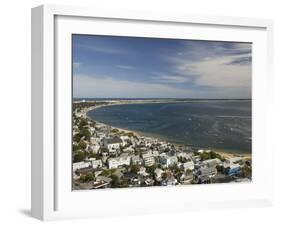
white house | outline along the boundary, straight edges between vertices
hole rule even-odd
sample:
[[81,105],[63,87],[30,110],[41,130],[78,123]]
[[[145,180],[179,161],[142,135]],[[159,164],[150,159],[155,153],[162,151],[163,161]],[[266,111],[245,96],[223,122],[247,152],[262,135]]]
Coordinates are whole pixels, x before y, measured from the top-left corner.
[[93,169],[94,167],[94,169],[102,167],[102,161],[100,160],[93,160],[91,161],[92,167]]
[[242,161],[244,159],[242,157],[236,156],[234,157],[229,158],[231,159],[226,160],[226,162],[234,163],[238,163]]
[[158,157],[159,156],[159,152],[157,151],[150,151],[152,150],[145,152],[147,153],[142,154],[143,159],[153,157]]
[[90,143],[95,144],[99,143],[100,142],[100,138],[91,136],[90,141]]
[[131,157],[129,156],[119,156],[121,157],[112,158],[108,159],[108,166],[110,169],[117,168],[124,165],[130,165]]
[[155,176],[157,181],[160,181],[162,178],[162,174],[165,172],[159,168],[157,168],[154,170]]
[[123,146],[127,144],[130,139],[128,136],[120,136],[121,141],[122,139],[122,144]]
[[113,137],[115,138],[105,138],[103,139],[103,143],[106,148],[108,148],[109,151],[116,150],[118,150],[123,143],[121,139],[117,137]]
[[94,153],[97,153],[99,151],[100,147],[100,145],[96,144],[94,145],[89,145],[88,150]]
[[214,167],[222,163],[220,159],[216,158],[214,159],[209,159],[202,162],[203,165],[210,167]]
[[86,162],[82,161],[84,162],[79,162],[73,163],[73,170],[75,173],[76,170],[89,167],[91,164],[90,162]]
[[172,165],[177,164],[178,161],[177,156],[163,156],[161,159],[161,163],[166,167],[168,167]]
[[190,171],[194,170],[194,162],[193,161],[189,161],[187,162],[186,162],[183,164],[184,170],[192,170]]
[[140,157],[141,156],[135,155],[133,156],[132,157],[132,163],[134,164],[141,165],[142,163],[142,161]]
[[150,166],[154,165],[155,161],[155,158],[152,156],[144,158],[144,162],[145,166]]
[[134,149],[131,147],[126,147],[128,148],[124,148],[123,151],[123,152],[132,153],[134,152]]

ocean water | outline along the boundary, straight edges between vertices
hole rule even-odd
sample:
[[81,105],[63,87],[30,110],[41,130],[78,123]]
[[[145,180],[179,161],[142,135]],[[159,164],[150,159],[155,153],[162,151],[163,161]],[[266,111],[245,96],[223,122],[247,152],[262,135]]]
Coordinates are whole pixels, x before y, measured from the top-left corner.
[[162,103],[134,104],[118,105],[100,108],[88,112],[88,116],[94,120],[110,125],[121,128],[140,132],[145,135],[157,137],[161,138],[173,143],[187,145],[198,148],[208,148],[225,151],[241,153],[251,153],[251,101],[242,100],[224,101],[213,101],[197,101],[177,103]]

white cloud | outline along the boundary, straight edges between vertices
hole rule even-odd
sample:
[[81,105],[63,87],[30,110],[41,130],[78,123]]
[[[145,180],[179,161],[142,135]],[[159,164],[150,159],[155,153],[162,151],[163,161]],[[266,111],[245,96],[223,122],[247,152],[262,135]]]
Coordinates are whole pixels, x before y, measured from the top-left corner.
[[134,70],[135,68],[135,67],[127,65],[117,65],[118,68],[128,70]]
[[88,45],[84,44],[80,44],[79,47],[92,51],[98,52],[100,53],[111,54],[115,54],[119,55],[120,54],[124,54],[128,52],[123,49],[116,48],[114,45],[114,47],[102,45],[92,45],[94,44]]
[[73,67],[75,68],[79,68],[81,64],[80,62],[73,62]]
[[[178,56],[165,58],[173,65],[172,70],[178,76],[175,76],[175,81],[187,82],[191,81],[194,87],[198,87],[198,89],[205,87],[211,88],[210,95],[217,94],[224,90],[225,94],[222,93],[222,97],[232,95],[235,97],[240,97],[243,93],[247,98],[251,96],[251,44],[241,44],[237,43],[231,48],[225,48],[218,46],[212,49],[204,49],[199,45],[195,46],[191,49],[186,50],[183,58]],[[195,54],[195,58],[194,59],[189,55],[197,51],[199,47],[200,51]]]
[[226,88],[220,87],[212,91],[211,93],[207,90],[202,89],[198,88],[194,89],[182,89],[171,86],[167,84],[159,84],[128,81],[126,80],[115,80],[109,77],[103,76],[105,78],[96,78],[92,74],[91,76],[85,75],[73,75],[73,96],[77,98],[81,98],[85,97],[92,98],[152,98],[150,97],[159,98],[223,98],[231,98],[235,97],[238,98],[242,98],[246,95],[250,95],[248,89],[240,88]]
[[160,83],[170,83],[175,84],[180,83],[184,83],[189,81],[189,78],[187,77],[174,75],[170,75],[156,72],[151,73],[153,74],[156,75],[151,78]]
[[223,57],[210,58],[200,61],[182,63],[177,66],[178,70],[182,72],[187,77],[191,75],[195,76],[195,81],[194,79],[195,84],[200,86],[219,87],[229,88],[230,87],[244,87],[251,88],[251,65],[244,65],[230,64],[236,58],[234,57],[221,56]]
[[115,80],[111,78],[107,77],[100,79],[93,77],[95,76],[79,75],[73,75],[73,93],[74,97],[93,97],[100,98],[113,97],[142,98],[157,97],[161,98],[168,97],[188,97],[192,95],[192,91],[188,89],[180,89],[163,84],[159,84],[136,82],[124,80]]

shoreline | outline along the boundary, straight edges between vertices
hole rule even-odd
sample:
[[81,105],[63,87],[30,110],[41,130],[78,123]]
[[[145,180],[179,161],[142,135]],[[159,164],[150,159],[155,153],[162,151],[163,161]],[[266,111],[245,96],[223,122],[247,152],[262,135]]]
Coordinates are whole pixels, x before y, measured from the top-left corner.
[[[105,125],[110,127],[113,129],[117,129],[122,132],[127,133],[132,133],[138,137],[144,137],[156,139],[163,142],[169,143],[177,147],[183,146],[163,139],[162,139],[158,137],[148,136],[145,134],[140,133],[142,132],[131,130],[125,129],[106,124],[95,120],[88,116],[88,112],[100,108],[113,106],[117,105],[136,104],[143,104],[164,103],[181,103],[186,101],[171,101],[172,102],[166,101],[149,101],[143,100],[136,102],[126,101],[122,102],[119,100],[116,101],[108,101],[107,100],[108,104],[103,104],[83,109],[83,111],[84,117],[101,125]],[[226,151],[215,148],[201,148],[203,149],[210,150],[220,154],[222,156],[227,159],[238,156],[243,158],[244,159],[252,159],[252,153],[231,152]],[[94,104],[97,101],[93,101]],[[182,145],[185,146],[189,146],[187,145]],[[199,146],[198,149],[200,149]]]

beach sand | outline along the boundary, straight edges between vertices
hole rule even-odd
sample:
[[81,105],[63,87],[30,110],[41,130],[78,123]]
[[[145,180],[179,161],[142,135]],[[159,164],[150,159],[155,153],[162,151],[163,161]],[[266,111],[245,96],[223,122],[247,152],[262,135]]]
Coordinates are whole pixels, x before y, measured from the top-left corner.
[[[89,119],[90,120],[94,121],[99,124],[102,125],[110,126],[112,129],[116,129],[120,131],[121,132],[128,133],[132,133],[136,136],[139,137],[143,136],[144,137],[151,137],[153,136],[147,136],[140,133],[139,132],[125,129],[116,127],[99,122],[94,120],[87,115],[88,112],[98,108],[107,107],[117,105],[129,104],[132,102],[126,102],[117,101],[113,102],[110,102],[110,104],[99,105],[85,109],[84,110],[85,117]],[[211,148],[207,148],[210,150],[220,154],[221,155],[226,159],[229,159],[235,157],[241,157],[246,160],[251,160],[252,156],[252,154],[250,153],[229,152],[219,149],[221,150]],[[166,142],[167,141],[157,137],[153,137],[155,139],[159,139],[157,140]],[[174,144],[175,146],[179,146],[180,145]],[[143,101],[141,102],[137,102],[140,103],[144,103]],[[168,144],[169,143],[171,142],[167,142]]]

